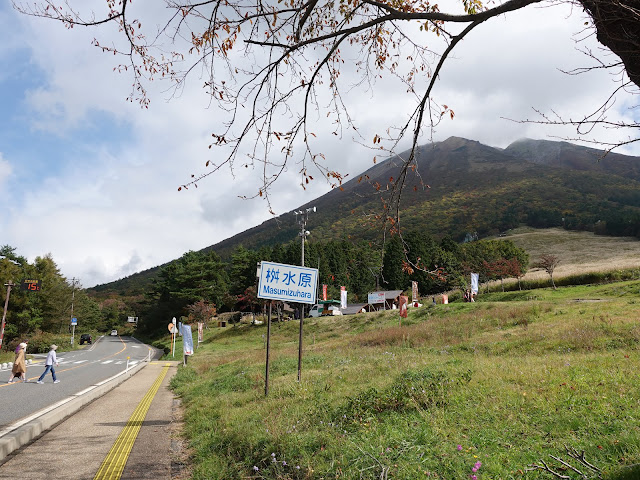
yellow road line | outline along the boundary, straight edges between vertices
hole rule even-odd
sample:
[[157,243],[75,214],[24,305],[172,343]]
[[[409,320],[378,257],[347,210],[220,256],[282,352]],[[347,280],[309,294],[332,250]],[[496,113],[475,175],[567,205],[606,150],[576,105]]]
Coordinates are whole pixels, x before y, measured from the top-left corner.
[[132,414],[127,423],[112,447],[95,476],[93,480],[116,480],[120,479],[133,445],[152,402],[170,366],[169,364],[165,364],[164,368],[144,397]]

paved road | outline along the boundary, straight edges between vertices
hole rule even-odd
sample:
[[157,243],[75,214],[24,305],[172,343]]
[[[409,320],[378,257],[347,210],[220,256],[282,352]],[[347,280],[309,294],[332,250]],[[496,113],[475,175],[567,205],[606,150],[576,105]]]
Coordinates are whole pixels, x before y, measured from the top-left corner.
[[42,385],[35,383],[44,369],[45,354],[37,356],[27,370],[27,383],[18,382],[10,384],[6,383],[11,374],[10,370],[3,370],[0,379],[0,395],[2,402],[0,409],[0,437],[16,422],[66,399],[74,395],[81,395],[83,391],[110,378],[126,369],[127,365],[131,368],[149,358],[149,354],[156,352],[146,345],[131,337],[107,336],[100,338],[92,345],[84,349],[70,352],[62,352],[58,354],[59,365],[56,369],[56,374],[61,383],[53,384],[50,372]]
[[59,415],[67,419],[62,421],[51,418],[45,421],[45,417],[53,417],[55,412],[44,415],[38,422],[45,424],[49,421],[55,422],[55,426],[45,428],[44,433],[33,441],[0,460],[0,479],[16,479],[27,480],[58,479],[73,480],[88,479],[169,480],[172,476],[172,460],[177,459],[171,440],[177,440],[172,423],[176,417],[177,401],[167,387],[171,377],[177,369],[177,362],[152,361],[133,368],[137,372],[107,393],[80,409],[73,409],[67,404],[57,409]]

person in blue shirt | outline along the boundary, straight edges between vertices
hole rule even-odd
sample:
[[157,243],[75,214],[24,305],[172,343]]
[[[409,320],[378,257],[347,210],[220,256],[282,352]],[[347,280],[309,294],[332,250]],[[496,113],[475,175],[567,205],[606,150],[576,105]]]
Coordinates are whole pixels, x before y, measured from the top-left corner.
[[57,359],[56,354],[57,345],[53,344],[50,346],[50,350],[47,356],[45,364],[45,370],[39,378],[37,382],[39,384],[44,384],[43,379],[50,370],[53,378],[53,383],[57,383],[61,382],[57,378],[55,373],[54,364],[58,367],[58,363]]

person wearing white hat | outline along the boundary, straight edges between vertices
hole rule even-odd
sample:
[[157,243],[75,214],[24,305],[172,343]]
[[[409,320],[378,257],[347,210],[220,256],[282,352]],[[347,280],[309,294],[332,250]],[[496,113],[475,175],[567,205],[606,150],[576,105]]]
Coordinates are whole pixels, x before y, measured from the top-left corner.
[[61,382],[57,378],[55,373],[54,364],[58,367],[58,363],[57,359],[56,354],[57,345],[53,344],[50,346],[50,350],[47,356],[45,364],[45,370],[39,378],[36,383],[43,384],[43,379],[50,370],[53,378],[53,383],[57,383]]

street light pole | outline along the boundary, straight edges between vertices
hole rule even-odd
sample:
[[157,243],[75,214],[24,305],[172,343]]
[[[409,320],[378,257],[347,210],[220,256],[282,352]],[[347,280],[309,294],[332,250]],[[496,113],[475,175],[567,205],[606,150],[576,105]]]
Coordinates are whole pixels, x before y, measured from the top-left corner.
[[[316,212],[316,207],[310,207],[303,211],[296,211],[295,213],[301,228],[299,235],[301,238],[301,266],[304,267],[305,261],[304,251],[306,238],[310,233],[306,228],[309,213]],[[301,380],[302,353],[303,335],[304,304],[300,303],[300,308],[299,342],[298,361],[298,372],[297,381],[300,382]]]

